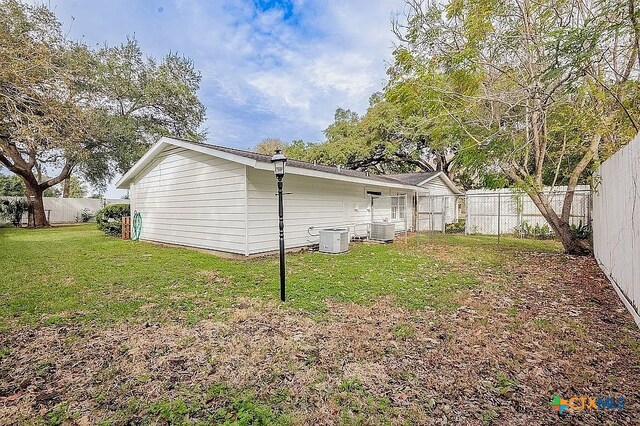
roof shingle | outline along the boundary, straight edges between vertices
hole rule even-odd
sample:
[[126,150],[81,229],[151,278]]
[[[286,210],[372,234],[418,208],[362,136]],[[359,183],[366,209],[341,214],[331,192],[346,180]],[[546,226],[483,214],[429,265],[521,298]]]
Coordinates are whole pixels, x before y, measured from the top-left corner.
[[405,184],[417,186],[422,182],[434,176],[440,172],[422,172],[420,173],[410,173],[400,174],[386,175],[389,177],[395,179],[395,180]]
[[[290,159],[287,159],[287,166],[341,175],[391,183],[397,183],[414,186],[437,173],[438,172],[414,173],[387,175],[377,175],[362,171],[347,169],[342,167],[325,165]],[[212,144],[181,139],[179,140],[193,144],[207,147],[231,154],[240,156],[262,162],[270,163],[271,156],[249,151],[217,145]]]

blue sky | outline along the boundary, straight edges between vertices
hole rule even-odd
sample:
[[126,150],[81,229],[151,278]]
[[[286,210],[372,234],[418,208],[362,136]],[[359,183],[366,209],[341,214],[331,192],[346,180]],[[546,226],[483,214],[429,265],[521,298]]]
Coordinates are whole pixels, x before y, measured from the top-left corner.
[[[171,50],[192,58],[202,75],[200,98],[207,107],[206,127],[209,142],[247,149],[267,137],[276,137],[288,141],[295,139],[318,141],[322,139],[322,132],[333,120],[336,107],[351,108],[361,113],[365,111],[370,94],[381,89],[386,80],[385,71],[390,60],[395,38],[391,30],[391,19],[403,6],[402,0],[313,1],[309,0],[222,0],[214,1],[50,0],[48,4],[53,9],[71,38],[80,39],[89,45],[117,44],[126,40],[127,35],[135,36],[146,53],[159,57]],[[116,196],[120,194],[110,185],[108,195]]]

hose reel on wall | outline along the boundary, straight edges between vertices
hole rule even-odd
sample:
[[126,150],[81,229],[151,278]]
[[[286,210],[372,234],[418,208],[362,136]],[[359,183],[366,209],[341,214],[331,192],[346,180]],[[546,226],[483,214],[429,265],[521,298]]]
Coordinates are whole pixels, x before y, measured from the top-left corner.
[[136,210],[135,209],[132,222],[132,226],[133,230],[131,238],[133,240],[139,240],[141,232],[142,220],[141,213]]

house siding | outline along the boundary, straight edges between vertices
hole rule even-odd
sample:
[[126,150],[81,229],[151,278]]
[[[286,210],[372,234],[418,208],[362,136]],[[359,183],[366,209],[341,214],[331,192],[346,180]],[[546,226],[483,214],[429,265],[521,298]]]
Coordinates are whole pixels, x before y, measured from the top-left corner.
[[[408,193],[407,222],[411,226],[411,203],[412,191],[404,191],[364,184],[337,181],[289,174],[284,179],[285,245],[290,248],[310,245],[318,242],[317,233],[319,229],[330,227],[348,227],[351,236],[367,236],[368,226],[371,221],[371,198],[366,196],[366,190],[379,191],[385,196]],[[272,172],[247,167],[248,237],[248,252],[252,254],[277,250],[278,242],[277,192],[275,179]],[[374,199],[373,220],[380,221],[391,218],[391,202],[389,198]],[[396,231],[404,230],[404,220],[396,224]],[[308,233],[310,227],[314,227],[313,236]]]
[[131,188],[132,210],[136,210],[142,214],[142,226],[140,239],[242,254],[246,254],[246,211],[245,166],[233,162],[179,147],[167,147],[157,157],[137,178]]
[[453,191],[449,188],[443,180],[437,177],[422,185],[422,187],[431,195],[455,195]]

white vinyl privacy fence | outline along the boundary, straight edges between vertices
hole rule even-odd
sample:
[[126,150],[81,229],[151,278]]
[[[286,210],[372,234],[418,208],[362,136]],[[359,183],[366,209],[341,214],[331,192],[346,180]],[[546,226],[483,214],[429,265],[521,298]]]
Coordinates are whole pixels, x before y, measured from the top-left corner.
[[602,269],[609,278],[618,294],[634,317],[636,322],[640,327],[640,157],[640,134],[634,140],[603,163],[599,169],[600,185],[594,193],[593,232],[595,255]]
[[[49,219],[49,222],[53,224],[62,223],[74,223],[80,221],[80,216],[83,210],[86,209],[93,214],[106,205],[118,203],[129,204],[129,200],[117,199],[103,199],[81,198],[65,198],[43,197],[44,207]],[[0,197],[0,199],[5,199],[14,200],[25,197]],[[27,221],[27,214],[25,213],[22,219],[22,223],[26,225]],[[0,225],[6,223],[6,219],[0,218]]]
[[[498,190],[467,190],[465,202],[466,213],[465,232],[469,234],[483,234],[490,235],[513,234],[524,236],[551,236],[551,230],[545,219],[528,195],[521,191],[507,188]],[[591,220],[591,191],[589,185],[581,185],[575,189],[570,218],[570,223],[576,225],[589,225]],[[566,187],[544,188],[554,210],[559,213],[562,209],[562,205],[566,194]]]

